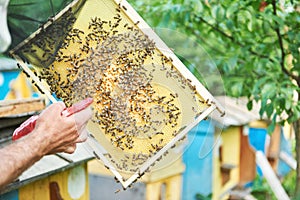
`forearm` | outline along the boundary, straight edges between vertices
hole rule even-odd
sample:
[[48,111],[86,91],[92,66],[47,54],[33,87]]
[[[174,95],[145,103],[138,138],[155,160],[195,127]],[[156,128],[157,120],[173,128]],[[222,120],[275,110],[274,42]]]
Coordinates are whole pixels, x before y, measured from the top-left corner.
[[10,145],[0,150],[0,189],[17,178],[24,171],[45,155],[60,152],[73,153],[76,148],[76,143],[85,141],[80,136],[80,134],[85,133],[85,128],[86,124],[93,114],[90,108],[74,114],[69,117],[62,116],[61,114],[65,107],[64,103],[54,103],[42,112],[36,122],[35,129],[29,134]]
[[0,180],[0,190],[6,185],[15,180],[23,172],[37,161],[41,159],[43,155],[43,152],[41,148],[39,143],[42,142],[37,140],[33,135],[28,136],[1,149],[0,150],[0,173],[1,171]]

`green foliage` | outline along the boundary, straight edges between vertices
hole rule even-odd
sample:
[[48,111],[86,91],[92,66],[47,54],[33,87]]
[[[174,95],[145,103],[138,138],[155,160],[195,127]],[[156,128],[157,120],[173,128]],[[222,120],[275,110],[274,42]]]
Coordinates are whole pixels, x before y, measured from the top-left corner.
[[211,200],[212,198],[212,194],[206,195],[201,194],[197,193],[195,196],[195,199],[198,200]]
[[[282,183],[283,187],[289,196],[290,197],[293,197],[295,189],[296,175],[296,171],[292,170],[291,172],[284,177]],[[294,198],[290,198],[292,199]]]
[[267,199],[272,200],[276,200],[276,198],[273,193],[271,189],[266,180],[258,176],[257,176],[253,183],[251,194],[257,199],[260,200],[265,200]]
[[[286,1],[278,1],[274,0],[260,1],[251,0],[247,1],[235,0],[207,0],[203,1],[195,0],[143,0],[139,1],[129,0],[137,10],[152,27],[160,27],[169,28],[181,32],[190,38],[194,38],[209,54],[218,68],[223,78],[226,94],[235,97],[247,96],[249,101],[247,105],[248,109],[252,109],[254,102],[261,102],[260,116],[270,118],[270,124],[267,132],[272,132],[278,119],[292,123],[300,120],[300,7],[300,0]],[[257,199],[274,199],[267,184],[263,181],[257,182],[253,193],[263,195]],[[300,182],[293,179],[299,185],[298,189],[300,192]],[[289,188],[291,188],[291,184],[286,184]],[[201,75],[196,77],[201,79]]]
[[[226,94],[236,97],[245,96],[249,98],[248,108],[252,108],[252,101],[261,101],[261,107],[260,114],[268,117],[272,121],[269,131],[273,130],[277,115],[290,123],[300,119],[300,102],[293,97],[295,92],[300,93],[299,85],[300,81],[300,55],[299,51],[300,41],[300,17],[299,13],[300,7],[298,0],[286,1],[282,6],[276,0],[269,1],[265,8],[261,11],[261,1],[217,0],[200,1],[196,0],[144,0],[138,1],[128,0],[152,27],[160,27],[172,29],[184,34],[201,45],[215,63],[223,77]],[[12,48],[34,31],[51,16],[55,14],[68,4],[72,0],[11,0],[8,9],[8,21],[13,40]],[[208,85],[203,79],[208,74],[200,74],[197,69],[199,61],[193,48],[188,51],[182,58],[196,76],[203,84]],[[214,94],[223,94],[223,89],[216,85],[219,76],[215,76],[209,88],[216,87]],[[288,5],[295,9],[288,12],[284,10]],[[193,54],[193,59],[186,58],[187,53]],[[177,46],[185,43],[176,39]],[[171,36],[168,42],[173,41]]]
[[[248,108],[251,109],[254,101],[261,103],[261,109],[260,114],[267,117],[272,121],[268,131],[273,131],[277,116],[282,119],[292,123],[300,118],[300,103],[294,96],[295,91],[300,93],[299,89],[300,79],[300,56],[299,52],[300,40],[300,8],[299,1],[285,1],[284,5],[279,4],[279,1],[269,1],[262,11],[262,1],[218,0],[201,1],[197,0],[149,0],[137,1],[129,0],[138,11],[152,27],[163,27],[173,29],[181,32],[192,38],[196,39],[212,58],[223,76],[226,93],[231,96],[236,97],[245,96],[249,98]],[[291,11],[284,10],[288,6],[293,7],[295,9]]]
[[[270,187],[266,181],[266,180],[261,178],[258,176],[257,176],[253,183],[252,192],[251,192],[253,196],[259,200],[272,199],[276,199]],[[281,182],[284,189],[287,193],[290,198],[293,199],[293,197],[295,189],[296,175],[296,171],[293,170],[283,178]]]

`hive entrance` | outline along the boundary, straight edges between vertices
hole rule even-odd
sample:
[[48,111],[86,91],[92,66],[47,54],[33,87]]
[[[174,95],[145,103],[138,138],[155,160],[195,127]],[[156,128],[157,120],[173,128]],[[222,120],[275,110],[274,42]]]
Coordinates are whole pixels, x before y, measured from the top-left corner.
[[[120,4],[111,0],[91,0],[87,1],[74,1],[66,8],[27,40],[14,49],[12,53],[19,61],[25,72],[32,78],[36,85],[54,101],[50,94],[54,94],[69,106],[76,102],[88,97],[94,98],[93,108],[94,114],[88,128],[95,142],[90,144],[96,157],[102,160],[106,167],[110,169],[125,188],[142,175],[173,146],[196,124],[216,108],[215,102],[211,96],[197,80],[183,65],[177,58],[159,39],[155,34],[124,0]],[[34,68],[29,69],[24,62],[30,63]],[[120,172],[125,172],[128,176],[122,177]]]

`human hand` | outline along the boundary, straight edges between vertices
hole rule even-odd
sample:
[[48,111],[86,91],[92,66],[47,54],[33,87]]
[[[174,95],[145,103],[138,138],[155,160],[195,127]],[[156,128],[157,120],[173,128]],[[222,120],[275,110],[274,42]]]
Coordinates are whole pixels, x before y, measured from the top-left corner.
[[57,153],[59,152],[72,153],[76,150],[76,143],[84,142],[87,138],[88,132],[87,134],[86,125],[92,114],[90,107],[87,108],[68,117],[61,115],[62,111],[67,107],[62,102],[58,102],[51,105],[42,112],[36,122],[35,128],[27,137],[33,137],[37,141],[37,145],[40,145],[41,152],[43,155]]

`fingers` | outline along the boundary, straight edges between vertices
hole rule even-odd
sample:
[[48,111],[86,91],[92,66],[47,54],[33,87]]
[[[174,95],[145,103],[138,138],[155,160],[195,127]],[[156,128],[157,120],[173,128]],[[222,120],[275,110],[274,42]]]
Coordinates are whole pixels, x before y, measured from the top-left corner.
[[67,106],[63,103],[65,102],[59,101],[53,104],[54,105],[60,107],[61,110],[64,110],[66,107]]
[[[55,103],[54,103],[49,106],[48,105],[48,109],[47,107],[44,112],[49,111],[47,110],[52,110],[56,112],[57,113],[63,112],[62,111],[66,108],[66,104],[65,106],[64,102],[60,101]],[[58,112],[59,110],[60,112]]]
[[92,111],[90,107],[83,110],[68,117],[61,115],[62,111],[66,108],[65,104],[63,102],[59,102],[51,105],[47,108],[40,114],[35,127],[36,136],[44,145],[42,150],[44,154],[59,153],[57,152],[73,153],[76,148],[76,143],[80,143],[87,140],[88,134],[86,127],[88,121],[92,116]]
[[63,146],[63,149],[60,149],[60,152],[63,152],[71,154],[75,152],[76,148],[76,143],[81,143],[86,141],[88,137],[88,132],[86,128],[87,123],[88,121],[92,116],[92,111],[90,107],[87,108],[66,118],[70,119],[75,120],[76,126],[77,137],[73,141],[72,143],[67,145]]
[[79,136],[76,140],[75,143],[81,143],[86,141],[88,137],[88,132],[86,128],[84,126],[84,128],[81,132]]
[[77,132],[78,134],[78,138],[74,141],[77,143],[83,142],[86,141],[88,133],[86,129],[86,126],[89,120],[92,116],[92,111],[90,107],[89,107],[85,109],[68,117],[66,117],[70,119],[71,120],[75,120]]
[[60,114],[66,107],[64,103],[62,102],[58,102],[53,104],[52,104],[45,109],[39,116],[39,119],[37,120],[43,121],[49,119],[55,118],[56,119],[60,118]]
[[88,121],[92,116],[92,111],[90,107],[87,108],[79,112],[72,115],[72,117],[73,117],[75,121],[77,126],[80,127],[86,124]]
[[76,148],[76,143],[75,143],[73,144],[72,144],[66,147],[66,148],[63,152],[71,154],[75,152]]
[[49,155],[57,153],[66,153],[71,154],[75,152],[76,148],[76,143],[71,143],[73,144],[66,145],[53,149],[46,154]]

